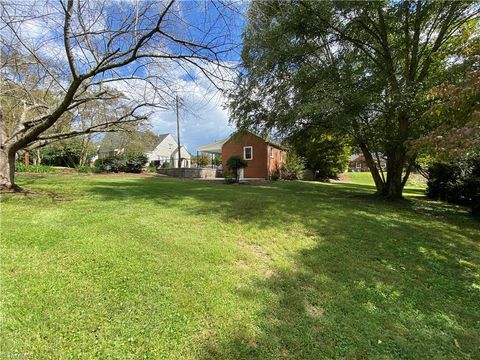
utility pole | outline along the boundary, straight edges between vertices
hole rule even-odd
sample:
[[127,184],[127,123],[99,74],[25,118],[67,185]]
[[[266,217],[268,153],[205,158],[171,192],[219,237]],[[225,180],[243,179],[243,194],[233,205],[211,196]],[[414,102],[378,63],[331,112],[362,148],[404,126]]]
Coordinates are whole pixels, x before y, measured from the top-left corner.
[[178,152],[178,168],[181,168],[182,161],[181,157],[181,153],[180,134],[179,115],[179,98],[177,94],[176,96],[176,111],[177,129],[177,134]]

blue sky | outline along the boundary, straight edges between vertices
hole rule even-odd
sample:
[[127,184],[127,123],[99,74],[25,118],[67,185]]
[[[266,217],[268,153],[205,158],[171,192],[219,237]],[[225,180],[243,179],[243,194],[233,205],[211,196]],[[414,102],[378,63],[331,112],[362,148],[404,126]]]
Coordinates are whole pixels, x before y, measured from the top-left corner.
[[[225,107],[225,98],[202,74],[197,72],[193,74],[194,80],[184,74],[179,77],[185,84],[185,90],[180,92],[183,105],[180,112],[181,136],[181,141],[191,153],[195,154],[196,147],[225,138],[234,131],[234,127],[229,125],[228,111]],[[207,34],[193,30],[192,37],[198,40],[206,35],[208,40],[223,35],[228,36],[228,43],[235,43],[237,46],[235,50],[223,54],[224,60],[235,64],[240,62],[241,36],[245,22],[242,14],[246,9],[246,2],[237,4],[237,9],[240,13],[233,11],[226,14],[228,19],[218,19],[218,14],[212,3],[208,3],[205,9],[197,4],[205,4],[192,1],[181,1],[181,5],[188,22],[202,29],[211,28]],[[174,111],[161,111],[152,116],[151,125],[154,132],[159,133],[169,133],[176,134],[176,116]]]
[[[235,130],[229,123],[228,111],[225,107],[225,98],[199,69],[183,64],[171,63],[167,64],[159,63],[148,70],[160,75],[168,81],[163,91],[164,99],[157,97],[158,104],[168,105],[171,110],[154,109],[150,119],[150,127],[156,134],[170,133],[176,137],[176,116],[172,100],[177,93],[183,100],[180,113],[181,123],[181,141],[193,155],[197,147],[226,137]],[[178,0],[171,9],[170,16],[166,18],[163,29],[176,37],[215,47],[220,53],[219,62],[232,68],[240,64],[241,36],[245,22],[244,15],[249,2],[243,0],[234,3],[234,7],[222,8],[224,2],[214,2],[207,0],[188,1]],[[61,30],[63,23],[62,10],[57,1],[41,0],[28,0],[24,3],[13,3],[17,11],[27,14],[41,14],[42,17],[31,16],[31,20],[22,23],[22,35],[32,47],[38,46],[37,53],[48,61],[53,61],[68,75],[68,68]],[[105,4],[94,23],[86,24],[98,29],[114,26],[124,18],[132,20],[136,7],[147,6],[152,11],[146,15],[155,20],[166,2],[155,1],[150,4],[141,0],[106,0]],[[76,58],[75,63],[80,72],[85,71],[95,65],[94,57],[85,47],[74,42],[73,54]],[[123,81],[114,87],[134,99],[148,93],[148,87],[139,83]],[[154,50],[174,54],[186,50],[164,37]],[[133,63],[116,71],[122,76],[132,73],[132,69],[137,68],[140,63]],[[147,19],[138,23],[139,28],[150,26]],[[97,3],[92,1],[90,11],[95,14]],[[236,73],[229,71],[227,78],[234,79]],[[104,43],[104,39],[98,39],[100,46]],[[115,47],[123,47],[120,41]],[[141,76],[145,74],[140,71],[137,75]],[[225,87],[226,83],[216,84]],[[209,70],[218,71],[211,68],[207,65]]]

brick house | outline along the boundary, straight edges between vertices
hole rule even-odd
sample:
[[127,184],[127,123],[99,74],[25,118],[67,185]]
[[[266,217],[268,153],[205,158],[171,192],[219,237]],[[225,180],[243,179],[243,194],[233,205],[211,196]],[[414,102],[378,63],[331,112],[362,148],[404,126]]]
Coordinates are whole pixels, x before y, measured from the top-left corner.
[[[348,168],[349,173],[350,172],[366,172],[370,171],[368,167],[364,156],[360,154],[354,154],[350,156],[350,158]],[[378,168],[380,166],[383,170],[385,167],[385,161],[381,159],[379,165],[378,161],[374,161],[376,162]]]
[[227,169],[226,162],[232,156],[237,155],[242,157],[248,164],[241,175],[241,177],[248,178],[259,178],[270,179],[273,173],[280,172],[282,166],[286,160],[287,153],[284,147],[250,132],[241,132],[243,133],[233,135],[222,145],[222,164],[224,171]]
[[273,173],[280,173],[282,166],[286,160],[287,152],[285,148],[279,144],[263,138],[251,132],[243,131],[244,132],[234,134],[226,139],[202,146],[197,148],[197,153],[205,153],[222,156],[222,168],[224,172],[228,171],[227,162],[230,157],[235,156],[239,156],[247,162],[248,166],[240,172],[240,178],[270,179]]
[[369,169],[366,163],[365,157],[362,155],[356,154],[352,154],[354,155],[351,155],[348,167],[348,171],[351,172],[365,172],[369,171]]

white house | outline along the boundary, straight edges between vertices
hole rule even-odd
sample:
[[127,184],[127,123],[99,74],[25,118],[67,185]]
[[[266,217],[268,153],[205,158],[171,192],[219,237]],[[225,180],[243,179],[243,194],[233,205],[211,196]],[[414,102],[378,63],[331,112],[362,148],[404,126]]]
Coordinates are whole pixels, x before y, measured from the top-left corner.
[[[178,167],[178,145],[174,138],[171,134],[163,134],[159,135],[160,141],[156,147],[151,151],[145,154],[148,158],[149,162],[147,163],[157,166],[161,166],[165,163],[168,163],[170,167]],[[182,161],[182,167],[191,167],[191,156],[185,147],[181,145],[180,153],[180,157]]]

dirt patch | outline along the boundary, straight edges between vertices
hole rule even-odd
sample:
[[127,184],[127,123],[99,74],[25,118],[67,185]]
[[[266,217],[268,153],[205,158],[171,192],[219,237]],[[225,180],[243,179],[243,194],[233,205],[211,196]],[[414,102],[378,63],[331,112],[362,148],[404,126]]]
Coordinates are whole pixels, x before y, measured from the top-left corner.
[[340,173],[336,179],[330,179],[329,182],[334,183],[351,183],[351,180],[347,173]]
[[239,260],[235,262],[235,267],[241,270],[245,270],[249,269],[249,267],[248,263],[244,260]]
[[305,309],[309,316],[310,315],[312,317],[319,317],[323,315],[324,314],[324,310],[322,307],[318,306],[316,306],[306,301],[305,302]]
[[272,256],[264,251],[262,247],[256,244],[246,244],[247,248],[255,255],[259,258],[264,260],[265,261],[269,262],[271,260]]
[[278,273],[275,271],[269,268],[265,271],[264,277],[265,276],[266,279],[269,279],[275,276],[277,276]]
[[18,189],[20,190],[12,191],[1,191],[2,196],[3,195],[10,195],[10,197],[21,197],[26,198],[38,196],[47,196],[51,198],[51,200],[55,202],[64,201],[69,200],[65,198],[65,197],[58,193],[53,191],[41,190],[36,190]]

